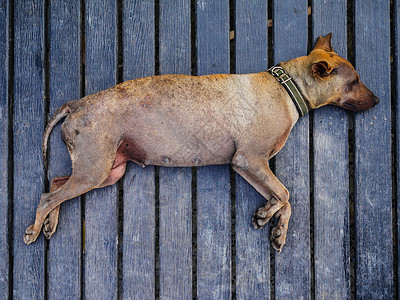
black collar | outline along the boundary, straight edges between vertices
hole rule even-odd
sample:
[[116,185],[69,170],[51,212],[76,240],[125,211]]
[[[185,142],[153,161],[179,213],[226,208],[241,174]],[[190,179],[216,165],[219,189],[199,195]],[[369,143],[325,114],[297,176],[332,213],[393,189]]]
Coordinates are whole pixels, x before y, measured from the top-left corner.
[[281,66],[273,66],[267,70],[270,73],[275,77],[278,82],[282,84],[290,96],[294,103],[298,112],[300,117],[302,117],[308,113],[310,109],[304,97],[299,90],[296,85],[292,78],[287,74]]

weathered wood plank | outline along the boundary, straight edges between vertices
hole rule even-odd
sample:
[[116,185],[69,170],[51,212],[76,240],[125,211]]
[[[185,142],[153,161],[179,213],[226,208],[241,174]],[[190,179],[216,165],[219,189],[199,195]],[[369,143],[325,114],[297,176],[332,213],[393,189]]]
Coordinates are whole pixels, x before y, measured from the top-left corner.
[[[115,185],[92,191],[85,195],[85,297],[91,299],[117,299],[117,246],[118,242],[117,209],[117,187]],[[103,1],[87,0],[85,10],[85,70],[86,94],[91,94],[112,86],[116,83],[116,38],[117,34],[116,21],[116,1]]]
[[[192,299],[192,233],[191,168],[159,168],[159,210],[160,214],[159,219],[159,235],[160,283],[160,297],[175,299],[181,298]],[[191,67],[190,0],[171,1],[163,0],[160,2],[159,39],[159,58],[160,74],[169,74],[173,73],[184,74],[190,74]]]
[[44,173],[41,158],[41,138],[44,128],[43,52],[43,28],[44,12],[43,1],[14,1],[14,24],[15,28],[14,67],[14,120],[13,124],[14,140],[14,212],[13,254],[14,258],[13,291],[14,299],[42,299],[44,295],[44,251],[43,236],[41,233],[36,242],[27,247],[23,242],[23,235],[27,227],[34,222],[35,214],[44,186]]
[[[314,166],[314,219],[315,295],[316,299],[350,299],[350,291],[349,220],[349,196],[348,141],[348,123],[347,112],[341,108],[330,106],[319,109],[314,112],[313,152]],[[336,53],[345,58],[347,54],[347,32],[346,27],[347,1],[343,0],[337,1],[330,1],[314,0],[312,17],[313,23],[313,42],[317,40],[318,36],[333,32],[332,45]],[[329,13],[329,18],[324,17]]]
[[[270,276],[270,252],[269,231],[267,226],[266,230],[254,230],[251,221],[252,215],[257,209],[265,204],[266,200],[250,185],[241,177],[236,173],[236,204],[235,208],[236,214],[236,297],[239,299],[264,299],[269,297],[270,293],[270,288],[269,284]],[[236,0],[235,5],[235,69],[236,73],[240,74],[265,71],[267,68],[267,1],[254,1]]]
[[[286,243],[281,253],[276,255],[276,298],[281,299],[293,299],[310,298],[310,226],[309,149],[309,116],[307,115],[298,121],[293,129],[284,149],[276,157],[276,175],[288,189],[290,193],[290,201],[292,209],[292,215],[290,220]],[[300,56],[306,55],[308,38],[307,17],[307,0],[298,1],[291,0],[275,2],[273,19],[274,23],[274,55],[275,63]]]
[[268,66],[267,58],[268,56],[268,40],[266,28],[267,26],[267,2],[260,0],[250,2],[243,0],[236,0],[235,5],[235,34],[234,38],[235,42],[235,70],[237,74],[242,74],[265,71]]
[[[227,299],[231,297],[231,212],[230,189],[230,170],[228,165],[222,166],[201,167],[197,169],[197,295],[199,299]],[[198,75],[218,73],[229,73],[229,4],[228,0],[220,1],[198,0],[196,4],[197,23],[196,27],[197,67]]]
[[191,173],[189,168],[164,168],[159,172],[160,198],[160,298],[176,299],[181,297],[187,299],[191,298],[192,292],[192,243],[191,200]]
[[[48,34],[50,46],[49,53],[49,78],[50,114],[51,116],[59,106],[73,99],[79,99],[80,93],[80,1],[63,2],[54,0],[50,5],[49,30]],[[81,203],[79,197],[65,202],[60,209],[59,224],[56,232],[50,240],[48,256],[48,295],[50,299],[78,299],[81,293]],[[55,177],[71,175],[71,164],[67,149],[60,136],[61,121],[54,129],[50,141],[50,152],[49,175],[50,179]]]
[[[153,166],[149,166],[144,169],[136,164],[128,163],[126,172],[123,182],[124,209],[123,224],[123,299],[153,299],[155,294],[155,175]],[[123,1],[123,59],[123,81],[141,77],[153,75],[155,64],[154,58],[155,42],[154,1],[127,0]]]
[[8,115],[8,81],[9,71],[8,73],[9,64],[8,49],[9,45],[8,41],[9,33],[8,14],[9,4],[7,0],[2,0],[0,3],[0,67],[1,65],[0,74],[0,167],[1,171],[0,176],[0,257],[0,299],[8,299],[9,287],[9,253],[10,247],[8,239],[8,234],[10,226],[9,221],[9,193],[8,186],[9,172],[8,163],[9,159],[8,154],[9,139],[8,134],[8,124],[9,120]]
[[364,113],[357,114],[355,118],[355,175],[356,228],[357,279],[357,297],[364,299],[391,298],[393,294],[392,211],[392,198],[391,191],[392,187],[391,168],[391,141],[390,58],[390,8],[389,1],[367,1],[355,0],[355,42],[356,68],[364,84],[370,88],[381,101],[378,106]]
[[[396,129],[396,141],[397,145],[396,146],[397,152],[395,157],[397,164],[396,166],[397,170],[397,196],[399,195],[400,187],[400,169],[399,165],[400,159],[400,106],[400,70],[400,1],[397,1],[394,7],[394,18],[395,34],[395,51],[396,49],[395,58],[395,63],[397,67],[396,71],[397,79],[396,99],[396,122],[397,120]],[[400,229],[400,223],[399,219],[400,213],[400,207],[398,199],[396,199],[397,203],[397,249],[399,249],[400,243],[399,235]],[[400,273],[400,268],[396,271],[399,273],[397,275],[399,279]],[[400,287],[400,283],[398,280],[397,285],[398,290]],[[397,253],[397,262],[399,258],[399,253]]]

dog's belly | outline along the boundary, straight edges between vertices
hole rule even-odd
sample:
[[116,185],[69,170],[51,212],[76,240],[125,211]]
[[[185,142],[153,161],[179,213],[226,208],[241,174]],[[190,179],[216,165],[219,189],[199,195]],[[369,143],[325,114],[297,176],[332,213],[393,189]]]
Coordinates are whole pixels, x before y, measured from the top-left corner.
[[210,152],[206,147],[199,147],[195,144],[187,144],[180,147],[181,151],[173,152],[169,150],[152,153],[148,156],[144,163],[144,165],[173,166],[179,166],[183,167],[188,166],[201,166],[212,165],[225,164],[230,163],[234,152],[233,147],[229,149],[226,146],[225,149],[219,149],[219,152],[215,153]]
[[[117,151],[116,161],[120,163],[114,163],[114,167],[124,161],[134,161],[143,166],[148,165],[171,166],[199,166],[230,163],[235,151],[235,147],[234,143],[227,133],[222,135],[219,131],[211,132],[206,132],[202,131],[196,132],[191,132],[184,129],[180,130],[162,130],[166,128],[160,128],[154,131],[149,127],[145,129],[137,128],[136,132],[124,135]],[[151,135],[148,131],[152,131]]]
[[235,150],[232,134],[233,127],[230,118],[225,117],[226,111],[221,107],[217,107],[218,104],[196,102],[195,99],[187,99],[181,96],[176,95],[169,99],[159,99],[155,96],[144,100],[140,98],[135,101],[131,101],[131,109],[121,116],[120,124],[125,124],[122,135],[122,140],[130,141],[124,151],[129,153],[129,159],[144,165],[175,166],[201,166],[215,164],[225,164],[230,162]]

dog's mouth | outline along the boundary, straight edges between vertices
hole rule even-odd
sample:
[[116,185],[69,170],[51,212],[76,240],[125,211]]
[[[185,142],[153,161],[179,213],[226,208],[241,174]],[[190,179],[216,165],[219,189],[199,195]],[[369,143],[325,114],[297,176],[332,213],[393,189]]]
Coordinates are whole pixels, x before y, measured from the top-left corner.
[[345,103],[344,102],[343,107],[350,110],[357,110],[357,108],[353,105],[349,103]]

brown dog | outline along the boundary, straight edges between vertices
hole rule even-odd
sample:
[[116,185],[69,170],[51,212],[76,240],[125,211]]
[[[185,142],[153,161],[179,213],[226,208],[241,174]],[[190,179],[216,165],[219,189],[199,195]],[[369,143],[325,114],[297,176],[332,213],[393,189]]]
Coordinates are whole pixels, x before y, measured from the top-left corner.
[[42,195],[37,211],[35,223],[26,230],[24,240],[26,244],[34,243],[44,223],[44,234],[49,239],[54,232],[58,221],[59,206],[63,201],[76,197],[93,189],[113,184],[123,176],[127,161],[133,161],[141,165],[178,166],[199,166],[231,163],[234,169],[269,201],[254,214],[253,223],[256,228],[262,228],[274,215],[279,216],[278,225],[272,230],[271,239],[274,248],[280,251],[285,241],[291,211],[288,191],[273,174],[267,162],[283,147],[292,128],[302,114],[290,96],[293,91],[286,90],[284,85],[294,81],[308,107],[314,109],[329,104],[337,105],[355,111],[361,111],[372,107],[379,102],[375,95],[360,82],[359,77],[350,63],[333,52],[331,45],[331,34],[319,38],[315,47],[309,55],[280,63],[278,70],[285,70],[293,80],[286,76],[275,78],[269,72],[241,75],[215,75],[199,76],[171,75],[155,76],[128,81],[101,92],[67,103],[57,110],[46,128],[43,139],[43,156],[46,163],[47,142],[51,131],[57,122],[66,117],[62,127],[62,136],[72,157],[72,176],[55,178],[51,182],[51,191]]

